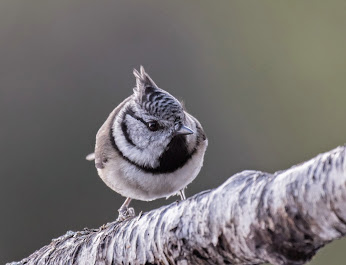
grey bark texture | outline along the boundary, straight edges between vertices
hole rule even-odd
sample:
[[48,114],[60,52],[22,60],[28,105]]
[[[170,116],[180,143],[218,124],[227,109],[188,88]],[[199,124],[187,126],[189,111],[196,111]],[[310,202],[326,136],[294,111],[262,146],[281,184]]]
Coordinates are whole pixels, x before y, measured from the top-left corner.
[[336,239],[343,237],[346,233],[346,147],[342,146],[286,170],[272,174],[256,171],[245,171],[232,176],[220,187],[200,193],[183,201],[171,204],[122,222],[113,222],[94,230],[85,229],[79,232],[68,232],[19,262],[14,262],[10,264],[217,264],[259,264],[267,262],[274,264],[305,264],[324,245]]

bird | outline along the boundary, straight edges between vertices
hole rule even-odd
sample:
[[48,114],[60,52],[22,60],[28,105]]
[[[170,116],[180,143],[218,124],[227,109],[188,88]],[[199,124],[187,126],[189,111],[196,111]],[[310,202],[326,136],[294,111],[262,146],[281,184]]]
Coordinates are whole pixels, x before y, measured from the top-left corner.
[[204,157],[208,144],[208,139],[199,121],[185,110],[185,106],[171,94],[157,86],[141,65],[139,70],[133,70],[136,81],[133,93],[119,104],[110,114],[97,133],[96,138],[95,151],[87,156],[87,160],[95,160],[95,166],[100,177],[108,187],[126,198],[119,210],[118,220],[122,220],[135,215],[133,208],[129,208],[131,200],[151,201],[160,198],[169,197],[175,195],[180,195],[182,201],[186,199],[184,190],[196,177],[199,173],[203,164]]

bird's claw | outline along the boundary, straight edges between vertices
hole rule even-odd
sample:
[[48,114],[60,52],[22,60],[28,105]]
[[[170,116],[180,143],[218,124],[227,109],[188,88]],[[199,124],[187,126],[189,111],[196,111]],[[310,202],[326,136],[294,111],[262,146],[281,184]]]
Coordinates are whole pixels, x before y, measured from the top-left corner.
[[121,208],[118,210],[119,214],[117,220],[117,221],[121,222],[127,219],[131,218],[135,216],[135,212],[134,208],[130,207],[131,208],[124,207],[122,210]]

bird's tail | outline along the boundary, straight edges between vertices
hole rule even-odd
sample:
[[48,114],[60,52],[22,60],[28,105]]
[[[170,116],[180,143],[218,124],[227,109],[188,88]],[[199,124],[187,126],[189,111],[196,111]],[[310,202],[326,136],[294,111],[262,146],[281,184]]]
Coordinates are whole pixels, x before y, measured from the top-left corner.
[[91,153],[86,156],[86,160],[91,161],[95,160],[95,153]]

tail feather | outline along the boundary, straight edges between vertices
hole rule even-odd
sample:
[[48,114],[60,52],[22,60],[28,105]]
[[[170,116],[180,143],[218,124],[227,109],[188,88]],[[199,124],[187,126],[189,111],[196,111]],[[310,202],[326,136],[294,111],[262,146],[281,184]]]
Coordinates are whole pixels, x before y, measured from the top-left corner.
[[86,156],[86,160],[91,161],[95,160],[95,153],[91,153]]

